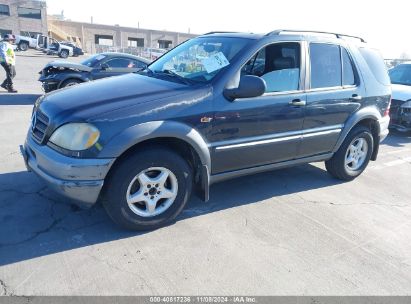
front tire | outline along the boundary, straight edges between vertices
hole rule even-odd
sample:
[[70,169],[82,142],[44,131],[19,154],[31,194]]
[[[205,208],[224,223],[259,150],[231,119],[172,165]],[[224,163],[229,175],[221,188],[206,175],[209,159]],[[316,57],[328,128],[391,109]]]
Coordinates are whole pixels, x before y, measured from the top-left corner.
[[20,42],[18,45],[19,49],[22,51],[27,51],[29,47],[28,43],[26,42]]
[[191,194],[192,188],[192,170],[186,161],[180,156],[167,148],[159,147],[152,147],[129,156],[118,164],[110,173],[105,182],[103,205],[111,218],[119,225],[130,230],[152,230],[166,225],[173,221],[181,212],[185,206]]
[[81,81],[76,79],[69,79],[65,81],[61,84],[60,88],[64,88],[73,86],[77,85],[81,83]]
[[331,159],[325,162],[326,168],[329,174],[338,179],[345,181],[351,181],[360,175],[367,167],[371,157],[374,147],[373,136],[368,128],[361,126],[357,126],[349,133],[341,146]]

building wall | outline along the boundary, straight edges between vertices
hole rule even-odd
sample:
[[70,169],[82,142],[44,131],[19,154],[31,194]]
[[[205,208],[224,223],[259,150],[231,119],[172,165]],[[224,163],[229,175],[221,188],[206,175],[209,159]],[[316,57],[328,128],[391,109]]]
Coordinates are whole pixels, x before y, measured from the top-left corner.
[[144,47],[158,48],[158,40],[167,40],[171,41],[170,48],[175,46],[187,40],[196,36],[192,34],[144,29],[125,27],[104,25],[69,21],[56,20],[50,17],[49,18],[49,29],[51,32],[54,28],[66,34],[66,36],[72,36],[80,38],[84,49],[88,52],[94,52],[95,44],[95,35],[108,35],[113,36],[113,47],[124,48],[128,47],[128,38],[144,38]]
[[[27,0],[0,0],[0,4],[4,4],[9,6],[10,16],[0,15],[0,30],[8,30],[15,34],[20,34],[20,32],[36,32],[45,34],[48,32],[47,23],[47,10],[45,1]],[[18,15],[18,7],[41,9],[41,19],[36,19],[20,17]]]

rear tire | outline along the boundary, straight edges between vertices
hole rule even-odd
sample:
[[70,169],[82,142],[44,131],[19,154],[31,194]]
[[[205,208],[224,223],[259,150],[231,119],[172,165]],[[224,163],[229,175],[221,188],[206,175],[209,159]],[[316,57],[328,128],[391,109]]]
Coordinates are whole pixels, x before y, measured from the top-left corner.
[[368,128],[361,126],[357,126],[349,133],[341,146],[331,159],[324,163],[329,174],[338,179],[345,181],[349,181],[353,180],[361,174],[367,167],[371,157],[374,147],[373,136]]
[[116,166],[110,173],[105,182],[103,205],[106,211],[116,224],[130,230],[152,230],[166,225],[173,221],[181,212],[185,206],[191,194],[192,188],[192,170],[186,161],[179,155],[164,147],[150,147],[129,156]]

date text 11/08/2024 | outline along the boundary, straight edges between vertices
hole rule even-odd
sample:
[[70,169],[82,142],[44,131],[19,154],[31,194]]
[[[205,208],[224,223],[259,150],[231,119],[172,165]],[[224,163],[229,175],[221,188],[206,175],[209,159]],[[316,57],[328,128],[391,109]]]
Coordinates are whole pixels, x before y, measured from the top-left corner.
[[221,296],[194,296],[196,297],[184,296],[180,297],[176,296],[169,297],[165,296],[161,297],[150,297],[150,303],[257,303],[256,298],[252,297],[234,296],[229,297]]

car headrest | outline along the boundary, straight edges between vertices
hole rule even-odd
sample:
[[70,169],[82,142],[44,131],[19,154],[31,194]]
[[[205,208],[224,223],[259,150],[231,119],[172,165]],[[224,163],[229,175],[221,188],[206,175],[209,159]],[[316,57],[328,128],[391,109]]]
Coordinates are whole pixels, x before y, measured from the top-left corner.
[[290,69],[295,68],[295,60],[291,57],[280,57],[282,58],[278,58],[274,59],[274,68],[275,70]]

